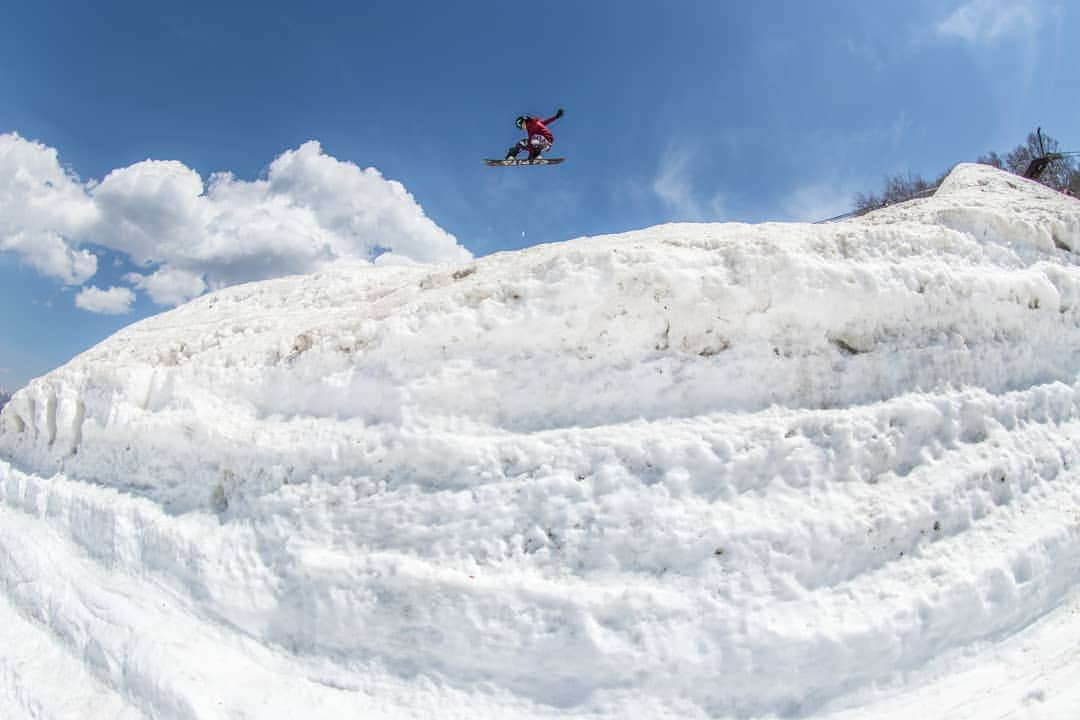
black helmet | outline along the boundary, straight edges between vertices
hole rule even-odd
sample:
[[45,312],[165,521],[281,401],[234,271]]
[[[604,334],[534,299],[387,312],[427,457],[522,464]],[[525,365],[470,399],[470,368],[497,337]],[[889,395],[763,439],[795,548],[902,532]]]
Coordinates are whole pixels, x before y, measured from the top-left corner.
[[529,118],[529,116],[523,115],[517,117],[515,121],[515,125],[519,128],[523,127]]

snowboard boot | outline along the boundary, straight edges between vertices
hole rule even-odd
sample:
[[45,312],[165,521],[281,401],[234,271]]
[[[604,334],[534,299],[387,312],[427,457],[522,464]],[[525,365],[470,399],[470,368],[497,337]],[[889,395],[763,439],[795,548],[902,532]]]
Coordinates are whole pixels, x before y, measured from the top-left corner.
[[511,147],[507,152],[504,159],[508,161],[511,160],[516,159],[517,151],[516,147]]

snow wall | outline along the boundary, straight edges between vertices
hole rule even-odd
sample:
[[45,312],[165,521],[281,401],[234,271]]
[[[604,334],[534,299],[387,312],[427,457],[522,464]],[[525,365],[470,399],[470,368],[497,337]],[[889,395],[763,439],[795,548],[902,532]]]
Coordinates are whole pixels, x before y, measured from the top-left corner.
[[[500,716],[803,716],[845,706],[861,690],[890,682],[949,651],[1010,636],[1060,605],[1080,579],[1080,265],[1080,202],[984,165],[960,165],[935,195],[837,224],[677,224],[496,254],[456,266],[350,267],[225,289],[132,325],[15,394],[0,418],[0,507],[11,521],[0,535],[0,586],[27,648],[42,643],[85,682],[87,700],[117,716],[234,717],[261,701],[265,712],[321,708],[321,716],[409,716],[426,702],[446,713],[496,707]],[[0,649],[0,687],[45,715],[54,699],[33,689],[48,673]],[[160,618],[103,590],[127,583],[132,597],[164,597]],[[207,669],[204,658],[224,648],[242,670]],[[162,623],[178,629],[172,641],[149,641]]]

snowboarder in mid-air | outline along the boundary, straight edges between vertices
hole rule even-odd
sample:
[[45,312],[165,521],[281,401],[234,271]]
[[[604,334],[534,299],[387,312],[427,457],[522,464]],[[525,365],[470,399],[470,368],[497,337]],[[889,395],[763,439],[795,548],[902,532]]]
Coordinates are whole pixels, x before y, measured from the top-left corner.
[[508,150],[505,157],[506,161],[515,160],[518,154],[522,152],[528,152],[528,161],[532,162],[540,159],[542,153],[550,149],[555,139],[547,125],[562,117],[565,112],[560,107],[553,116],[542,120],[536,117],[528,115],[519,116],[515,122],[516,126],[527,133],[527,138],[520,141]]

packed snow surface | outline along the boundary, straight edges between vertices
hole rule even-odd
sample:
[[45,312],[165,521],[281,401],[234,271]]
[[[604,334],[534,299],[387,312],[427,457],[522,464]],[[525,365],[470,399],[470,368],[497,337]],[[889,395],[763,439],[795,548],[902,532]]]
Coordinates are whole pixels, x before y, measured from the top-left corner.
[[1080,311],[1080,202],[992,168],[962,164],[935,195],[838,224],[679,224],[530,248],[447,266],[341,266],[327,272],[229,288],[131,326],[15,394],[0,416],[0,714],[5,718],[612,718],[687,717],[959,718],[1080,717]]

